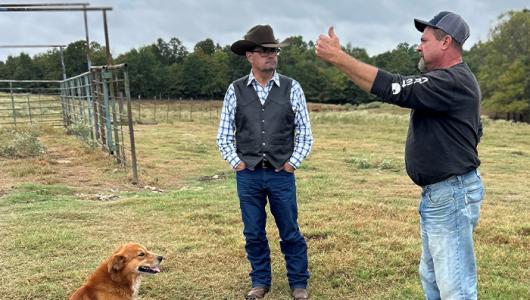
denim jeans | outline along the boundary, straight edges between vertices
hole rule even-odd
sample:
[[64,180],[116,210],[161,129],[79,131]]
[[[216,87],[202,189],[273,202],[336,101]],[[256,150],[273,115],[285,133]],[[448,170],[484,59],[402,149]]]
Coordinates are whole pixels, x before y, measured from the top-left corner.
[[422,252],[419,271],[425,298],[429,300],[440,299],[448,300],[461,299],[477,299],[477,279],[473,240],[473,232],[479,218],[481,202],[484,195],[484,190],[479,170],[476,169],[461,176],[454,176],[444,181],[422,187],[422,195],[419,208],[422,245]]
[[294,174],[283,171],[276,172],[273,168],[258,168],[254,170],[245,169],[236,173],[237,188],[244,227],[243,233],[246,240],[246,253],[252,269],[250,275],[252,282],[252,287],[271,285],[271,273],[270,252],[265,228],[267,215],[265,209],[268,198],[271,212],[274,217],[280,236],[280,246],[285,259],[289,284],[291,288],[306,288],[309,276],[306,241],[300,231],[297,220],[296,188]]

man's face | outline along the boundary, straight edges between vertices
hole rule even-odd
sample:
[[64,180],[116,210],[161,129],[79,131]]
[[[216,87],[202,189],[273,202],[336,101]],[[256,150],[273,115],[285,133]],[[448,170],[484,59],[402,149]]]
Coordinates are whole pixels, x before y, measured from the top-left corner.
[[421,41],[416,50],[418,51],[421,57],[418,63],[418,67],[422,73],[423,72],[431,71],[439,65],[439,61],[442,53],[442,45],[445,40],[438,41],[434,35],[433,27],[426,27],[423,32],[421,39]]
[[263,72],[272,72],[276,69],[278,61],[278,55],[279,49],[275,48],[268,48],[258,47],[251,51],[247,52],[246,56],[248,60],[251,64],[253,69]]

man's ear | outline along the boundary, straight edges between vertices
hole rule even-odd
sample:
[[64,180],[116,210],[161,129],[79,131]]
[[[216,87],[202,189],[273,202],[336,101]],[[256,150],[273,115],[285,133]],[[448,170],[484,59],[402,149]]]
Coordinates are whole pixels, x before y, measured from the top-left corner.
[[450,35],[446,35],[443,39],[443,41],[442,46],[444,50],[445,50],[451,47],[451,44],[455,42],[454,41],[453,39]]
[[119,271],[124,268],[126,260],[125,256],[116,254],[114,255],[113,255],[108,263],[107,268],[108,266],[108,271],[111,275],[111,277],[114,281],[115,274]]

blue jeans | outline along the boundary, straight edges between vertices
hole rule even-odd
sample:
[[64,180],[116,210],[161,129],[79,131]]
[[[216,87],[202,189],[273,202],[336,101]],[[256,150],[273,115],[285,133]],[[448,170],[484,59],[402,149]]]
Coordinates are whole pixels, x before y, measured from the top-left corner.
[[419,270],[425,298],[429,300],[440,299],[448,300],[461,299],[477,299],[477,279],[473,240],[473,232],[479,218],[481,202],[484,195],[484,190],[479,170],[477,169],[463,175],[455,176],[443,181],[423,187],[421,200],[419,209],[422,245],[422,252]]
[[306,288],[309,276],[306,241],[300,231],[297,220],[296,188],[294,174],[283,171],[275,172],[274,168],[258,168],[253,171],[246,169],[236,173],[237,188],[244,227],[243,233],[246,240],[246,253],[252,269],[250,275],[252,282],[252,287],[263,286],[271,287],[271,273],[270,252],[266,232],[266,212],[265,208],[268,200],[270,204],[270,209],[279,231],[281,250],[285,258],[289,284],[291,288]]

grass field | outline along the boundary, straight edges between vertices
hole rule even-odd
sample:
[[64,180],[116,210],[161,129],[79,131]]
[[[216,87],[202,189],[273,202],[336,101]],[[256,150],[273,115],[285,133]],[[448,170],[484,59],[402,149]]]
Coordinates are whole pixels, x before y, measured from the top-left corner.
[[[44,130],[41,138],[48,152],[41,157],[17,160],[0,158],[0,272],[0,299],[64,299],[81,284],[89,273],[120,244],[131,241],[142,243],[153,251],[166,257],[159,275],[143,279],[139,299],[242,299],[249,286],[248,276],[249,268],[245,255],[238,201],[235,192],[235,179],[226,162],[222,161],[215,145],[217,122],[208,118],[136,126],[136,133],[141,184],[135,187],[128,184],[128,176],[106,155],[88,148],[57,130]],[[417,270],[420,253],[417,207],[420,190],[408,179],[403,167],[403,155],[408,119],[407,111],[384,106],[378,109],[332,112],[313,112],[311,116],[315,142],[312,153],[297,173],[300,227],[308,242],[311,278],[309,286],[312,299],[422,299],[422,293]],[[530,299],[530,211],[528,203],[530,196],[530,125],[485,120],[485,134],[479,148],[486,191],[480,222],[475,235],[479,282],[479,299]],[[285,267],[274,222],[269,216],[268,233],[272,253],[273,287],[268,299],[289,299]]]

